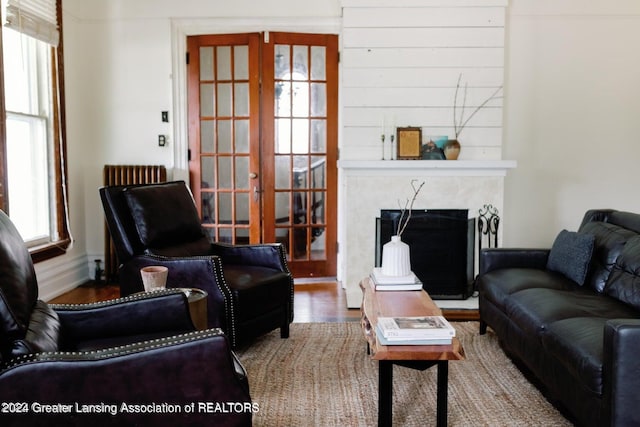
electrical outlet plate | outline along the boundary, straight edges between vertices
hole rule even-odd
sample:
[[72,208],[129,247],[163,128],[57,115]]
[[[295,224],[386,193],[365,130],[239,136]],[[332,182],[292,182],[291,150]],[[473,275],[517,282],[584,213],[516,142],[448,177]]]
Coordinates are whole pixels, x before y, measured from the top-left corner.
[[160,147],[164,147],[166,145],[167,141],[166,136],[164,135],[159,135],[158,138],[158,144]]

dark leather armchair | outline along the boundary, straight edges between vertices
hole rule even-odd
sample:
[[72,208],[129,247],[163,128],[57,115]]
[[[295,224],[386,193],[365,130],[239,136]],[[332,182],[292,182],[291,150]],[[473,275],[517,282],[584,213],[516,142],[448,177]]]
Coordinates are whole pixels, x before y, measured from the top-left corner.
[[[4,212],[0,211],[0,419],[3,426],[201,425],[251,426],[251,402],[246,373],[230,348],[227,338],[220,329],[196,331],[192,323],[185,294],[178,290],[163,290],[100,303],[73,305],[50,305],[38,299],[38,286],[31,258],[18,232]],[[207,411],[197,408],[199,402],[233,403],[244,409],[240,411]],[[190,405],[196,405],[195,410],[189,413]]]
[[289,325],[293,319],[293,279],[287,266],[284,250],[281,244],[235,245],[211,242],[203,231],[191,192],[182,180],[164,183],[126,186],[109,186],[99,189],[107,222],[118,257],[119,268],[118,272],[121,295],[129,295],[144,289],[139,270],[146,265],[163,265],[169,268],[167,287],[195,287],[208,292],[207,310],[209,327],[220,327],[225,331],[234,346],[279,327],[282,338],[289,337]]

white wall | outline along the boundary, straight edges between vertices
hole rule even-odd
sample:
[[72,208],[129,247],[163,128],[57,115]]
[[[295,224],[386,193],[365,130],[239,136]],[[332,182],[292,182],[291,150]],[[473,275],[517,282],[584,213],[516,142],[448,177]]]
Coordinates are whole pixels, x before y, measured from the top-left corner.
[[[464,104],[466,117],[503,84],[505,7],[507,0],[343,0],[343,69],[341,93],[343,101],[343,143],[341,149],[341,159],[377,160],[381,158],[380,137],[384,123],[387,145],[395,127],[413,126],[421,128],[424,141],[430,136],[456,137],[453,126],[454,103],[457,81],[462,76],[456,111],[459,115]],[[460,159],[502,159],[502,99],[497,99],[490,102],[472,118],[458,138],[462,144]],[[464,85],[469,85],[465,101]],[[389,160],[391,152],[387,152],[384,157]]]
[[565,1],[511,0],[508,11],[504,153],[504,158],[516,159],[519,167],[506,178],[504,240],[505,246],[528,246],[549,247],[558,232],[563,228],[574,230],[578,227],[585,211],[591,208],[611,208],[640,212],[637,184],[640,174],[637,162],[640,157],[640,2],[632,0]]
[[[63,4],[68,150],[71,231],[75,240],[74,249],[67,255],[37,266],[42,298],[50,298],[94,277],[94,259],[104,259],[104,218],[97,191],[102,182],[102,169],[104,164],[163,164],[171,168],[173,155],[171,147],[157,147],[158,134],[172,135],[171,124],[161,123],[161,110],[171,110],[170,20],[93,19],[79,16],[73,7],[75,2],[65,0]],[[75,281],[70,281],[56,270],[71,268],[75,269]],[[78,2],[85,6],[90,2]]]
[[[634,164],[640,151],[637,140],[640,128],[640,3],[635,0],[594,0],[588,3],[580,0],[510,0],[506,13],[505,95],[503,111],[502,158],[518,160],[518,167],[506,176],[503,240],[506,246],[549,245],[560,228],[576,228],[584,210],[595,206],[640,211],[640,200],[633,196],[638,175]],[[67,117],[72,231],[77,242],[67,256],[37,266],[41,285],[49,296],[60,292],[65,283],[90,277],[88,267],[103,251],[103,217],[97,194],[101,181],[102,166],[106,163],[161,163],[171,167],[175,159],[173,135],[175,129],[172,87],[172,19],[190,19],[195,23],[213,18],[263,30],[265,22],[283,18],[341,18],[341,0],[239,0],[232,2],[197,0],[64,0]],[[157,147],[157,134],[170,134],[169,147]],[[434,3],[430,0],[397,0],[398,5]],[[377,70],[362,70],[367,81],[375,83]],[[160,122],[160,111],[170,110],[170,124]],[[448,6],[463,6],[472,0],[448,0]],[[405,93],[406,103],[415,102],[415,97]],[[376,134],[374,124],[368,126],[373,138]],[[355,87],[343,89],[347,93],[361,90]],[[486,75],[487,70],[478,69],[476,76]],[[397,41],[393,30],[385,36]],[[489,49],[481,59],[491,60]],[[475,142],[479,147],[495,143]],[[355,7],[358,0],[344,1]],[[388,0],[370,0],[385,5]],[[421,61],[420,54],[409,59]],[[408,69],[408,78],[417,78]],[[352,134],[345,129],[343,139]],[[498,158],[493,150],[488,158]]]

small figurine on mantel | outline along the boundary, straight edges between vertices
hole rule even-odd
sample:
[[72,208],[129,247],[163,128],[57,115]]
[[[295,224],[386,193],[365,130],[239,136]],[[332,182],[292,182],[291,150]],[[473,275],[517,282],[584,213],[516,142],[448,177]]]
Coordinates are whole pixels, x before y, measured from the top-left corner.
[[444,152],[436,143],[436,142],[431,139],[426,143],[421,146],[421,158],[424,160],[445,160]]
[[414,178],[411,183],[414,194],[411,200],[407,199],[403,207],[401,205],[401,214],[397,226],[395,235],[391,236],[391,241],[383,245],[382,252],[382,265],[373,269],[371,276],[377,290],[417,290],[422,289],[422,284],[417,277],[411,270],[410,257],[410,249],[408,245],[401,240],[401,236],[407,225],[411,217],[413,205],[420,191],[425,184],[424,180],[419,186]]

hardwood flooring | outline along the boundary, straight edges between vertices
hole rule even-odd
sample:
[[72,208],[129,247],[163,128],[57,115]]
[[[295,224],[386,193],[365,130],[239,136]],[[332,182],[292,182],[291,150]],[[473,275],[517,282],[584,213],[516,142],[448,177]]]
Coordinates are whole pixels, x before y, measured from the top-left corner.
[[95,285],[91,282],[78,287],[47,302],[53,304],[80,304],[96,302],[115,299],[120,297],[119,287],[116,285]]
[[[336,281],[331,282],[325,282],[296,284],[294,288],[294,322],[304,323],[319,322],[337,322],[360,321],[360,310],[347,308],[345,292]],[[96,285],[88,283],[49,301],[53,304],[78,304],[95,302],[118,298],[120,294],[118,285]],[[448,320],[459,321],[478,320],[478,310],[442,310]]]

